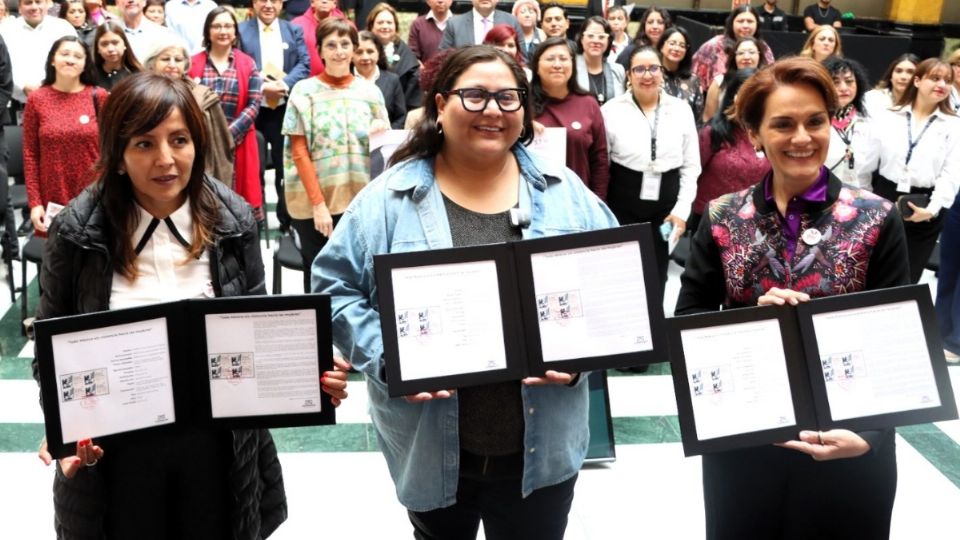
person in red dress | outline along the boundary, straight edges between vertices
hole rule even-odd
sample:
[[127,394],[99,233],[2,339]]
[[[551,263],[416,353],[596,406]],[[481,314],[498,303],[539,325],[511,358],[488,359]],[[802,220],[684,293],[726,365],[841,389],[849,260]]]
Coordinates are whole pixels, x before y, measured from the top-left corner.
[[93,64],[82,41],[76,36],[67,36],[55,41],[46,60],[46,73],[41,87],[29,95],[24,111],[23,122],[23,144],[24,174],[31,220],[38,235],[45,236],[50,221],[44,219],[48,202],[65,205],[93,181],[92,169],[99,156],[97,112],[107,97],[107,91],[96,88]]

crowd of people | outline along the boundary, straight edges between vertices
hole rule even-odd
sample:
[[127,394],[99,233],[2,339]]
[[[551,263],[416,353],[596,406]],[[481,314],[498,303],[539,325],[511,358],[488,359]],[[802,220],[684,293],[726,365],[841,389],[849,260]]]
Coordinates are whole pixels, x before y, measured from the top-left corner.
[[[777,59],[762,32],[787,30],[786,16],[773,0],[733,8],[721,32],[698,47],[664,7],[645,7],[634,36],[628,34],[629,11],[621,0],[590,2],[588,17],[575,29],[562,3],[518,0],[507,13],[493,0],[474,0],[465,14],[451,14],[451,0],[431,0],[402,37],[397,10],[387,2],[359,2],[352,22],[335,0],[252,0],[249,19],[210,0],[118,0],[116,15],[99,0],[19,0],[19,16],[0,21],[0,101],[12,100],[7,124],[22,124],[27,209],[22,228],[48,240],[41,272],[40,319],[169,300],[168,288],[189,296],[209,282],[218,296],[265,293],[257,229],[265,217],[261,139],[274,166],[279,227],[296,237],[305,269],[302,290],[332,295],[334,343],[350,363],[324,374],[323,387],[337,401],[346,398],[346,368],[365,374],[373,419],[401,503],[407,508],[416,538],[470,538],[482,520],[487,538],[562,538],[587,440],[587,374],[552,372],[520,381],[389,398],[372,259],[382,253],[466,246],[650,222],[662,295],[673,241],[685,236],[690,244],[675,314],[748,306],[794,304],[820,297],[918,282],[942,232],[941,271],[936,304],[948,360],[960,361],[960,207],[953,211],[960,183],[960,50],[943,60],[904,53],[892,60],[874,89],[861,63],[843,54],[840,11],[821,0],[803,12],[808,38],[801,49]],[[282,478],[269,431],[195,429],[104,448],[86,439],[75,456],[58,461],[55,491],[58,532],[64,536],[119,538],[180,535],[189,526],[209,537],[267,537],[286,517]],[[896,487],[893,431],[859,432],[804,432],[783,445],[713,454],[703,460],[708,539],[776,537],[801,524],[830,523],[817,538],[887,537]],[[407,127],[412,132],[378,180],[371,179],[369,140],[380,131]],[[566,130],[564,160],[546,160],[526,148],[546,127]],[[160,481],[168,475],[216,486],[204,500],[189,496],[189,482]],[[10,218],[5,216],[4,258],[16,257]],[[165,454],[144,467],[139,458],[156,447]],[[528,227],[510,221],[516,208],[530,215]],[[67,206],[55,219],[47,215],[51,206]]]

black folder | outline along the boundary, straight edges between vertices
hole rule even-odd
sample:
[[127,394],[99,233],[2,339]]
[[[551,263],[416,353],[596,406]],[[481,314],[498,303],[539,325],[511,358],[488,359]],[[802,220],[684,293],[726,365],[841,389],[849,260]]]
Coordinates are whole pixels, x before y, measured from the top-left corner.
[[[957,411],[928,286],[914,285],[814,299],[796,306],[770,306],[735,309],[668,319],[673,375],[684,451],[687,456],[763,445],[797,439],[799,431],[841,429],[860,431],[956,419]],[[748,361],[726,358],[740,353],[730,347],[713,356],[704,345],[717,338],[735,343],[738,331],[747,339],[771,340],[783,348],[770,348],[760,368],[751,368]],[[770,369],[787,377],[788,389],[769,393],[792,405],[789,410],[750,403],[749,399],[777,386],[756,384],[758,369]],[[887,320],[889,327],[871,326],[869,322]],[[735,425],[741,421],[750,422],[751,426]]]
[[[374,256],[388,390],[391,397],[540,376],[548,370],[575,372],[642,365],[669,360],[657,269],[649,223],[609,229],[498,244]],[[440,280],[427,281],[431,271],[444,272],[448,282],[455,281],[464,291],[450,291],[449,295],[468,294],[484,286],[467,273],[461,282],[449,277],[451,269],[469,268],[474,264],[486,265],[488,275],[495,270],[496,286],[482,292],[498,296],[499,317],[489,322],[502,330],[502,340],[477,344],[464,337],[464,354],[490,354],[491,363],[458,370],[458,354],[449,354],[449,364],[436,371],[416,372],[417,350],[427,350],[441,340],[451,340],[453,323],[467,319],[484,324],[487,319],[479,318],[469,303],[463,306],[401,296],[398,301],[396,282],[402,272],[412,269],[422,270],[425,287],[442,286]],[[581,333],[611,331],[611,340],[581,340],[567,352],[555,350],[557,339],[541,335],[548,330],[554,337],[565,330]],[[534,266],[547,264],[550,257],[565,260],[555,282],[581,282],[583,287],[571,290],[550,288],[543,271],[536,272]],[[593,285],[608,283],[617,274],[630,276],[636,287],[616,295],[606,295]],[[627,301],[631,317],[641,314],[646,323],[616,329],[617,320],[608,320],[613,308],[623,311]],[[573,264],[574,259],[600,260],[604,254],[612,258],[623,255],[624,266],[612,268],[599,264]]]
[[[173,430],[180,426],[206,426],[227,429],[244,429],[335,424],[335,410],[328,395],[321,391],[319,378],[332,367],[329,295],[253,296],[212,299],[193,299],[37,321],[34,326],[48,446],[53,457],[73,456],[78,438],[93,437],[97,443],[108,447],[110,440],[146,431]],[[124,428],[117,430],[117,405],[123,404],[122,412],[133,412],[146,395],[169,388],[175,417],[137,418],[135,414],[126,414],[122,421]],[[242,388],[261,397],[275,399],[273,406],[259,412],[260,400],[243,400],[241,415],[227,410],[214,411],[213,393]],[[249,326],[252,334],[211,336],[207,333],[208,318]],[[105,431],[77,436],[64,436],[78,429],[60,421],[66,415],[90,429]],[[285,370],[314,372],[309,353],[316,343],[316,377],[311,380],[298,379]],[[298,366],[285,365],[283,347],[296,347],[304,361]],[[146,362],[155,363],[149,369],[169,372],[169,377],[148,378]],[[114,414],[110,428],[99,414]],[[209,344],[220,344],[212,352]]]

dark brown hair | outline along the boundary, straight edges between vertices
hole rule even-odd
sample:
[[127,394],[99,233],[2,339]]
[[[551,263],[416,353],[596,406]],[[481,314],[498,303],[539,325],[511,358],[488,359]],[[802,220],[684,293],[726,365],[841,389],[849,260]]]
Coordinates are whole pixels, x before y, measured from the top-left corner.
[[143,67],[134,54],[123,27],[117,22],[113,20],[106,20],[96,28],[92,46],[95,63],[97,69],[104,71],[103,67],[104,61],[99,52],[99,42],[103,35],[109,32],[119,36],[125,48],[124,52],[121,59],[121,65],[131,72],[135,73],[143,70]]
[[198,106],[188,83],[149,72],[140,72],[123,79],[113,89],[100,113],[99,133],[100,139],[100,156],[95,166],[95,170],[102,205],[109,225],[108,244],[114,271],[132,280],[137,278],[133,234],[137,227],[139,216],[129,175],[119,173],[124,160],[124,154],[131,138],[147,133],[164,121],[174,109],[179,110],[188,129],[195,149],[195,155],[186,189],[193,224],[192,241],[189,251],[191,257],[198,257],[212,242],[213,232],[218,220],[218,200],[204,177],[204,166],[208,140],[203,113]]
[[237,19],[235,14],[229,9],[223,6],[218,6],[209,12],[205,20],[203,28],[203,38],[202,45],[206,51],[210,51],[212,47],[211,31],[211,27],[215,18],[224,13],[229,14],[232,20],[234,26],[235,36],[232,46],[235,48],[239,46],[239,32]]
[[759,132],[765,112],[766,105],[769,97],[774,91],[783,86],[806,85],[818,92],[823,99],[829,116],[833,116],[838,106],[838,99],[832,77],[822,64],[810,58],[794,56],[778,61],[761,69],[744,83],[739,91],[734,110],[735,116],[748,131]]
[[512,57],[502,51],[486,45],[478,45],[456,49],[446,57],[434,81],[432,88],[424,95],[423,106],[424,112],[422,120],[417,124],[411,136],[396,150],[391,159],[391,165],[412,158],[433,158],[443,149],[444,137],[437,123],[439,113],[435,98],[437,94],[443,94],[453,89],[456,82],[467,69],[478,63],[503,62],[511,71],[515,79],[517,87],[525,91],[525,100],[523,106],[523,130],[518,143],[527,144],[533,139],[533,112],[530,85],[523,70]]

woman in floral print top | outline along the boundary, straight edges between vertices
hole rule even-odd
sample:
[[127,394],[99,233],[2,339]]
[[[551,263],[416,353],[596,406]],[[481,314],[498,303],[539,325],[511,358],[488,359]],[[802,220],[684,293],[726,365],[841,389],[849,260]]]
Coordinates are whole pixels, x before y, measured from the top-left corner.
[[[766,152],[772,171],[753,187],[712,200],[692,242],[676,311],[680,314],[756,305],[793,305],[818,297],[907,284],[907,255],[902,223],[890,202],[859,188],[843,185],[824,166],[830,138],[830,119],[839,101],[829,73],[813,59],[794,57],[764,68],[741,86],[735,111],[756,149]],[[744,538],[803,538],[888,538],[897,474],[893,430],[855,432],[840,429],[821,432],[801,431],[796,440],[775,445],[708,454],[702,458],[707,539]]]

